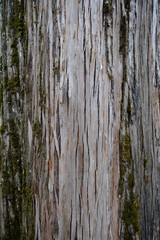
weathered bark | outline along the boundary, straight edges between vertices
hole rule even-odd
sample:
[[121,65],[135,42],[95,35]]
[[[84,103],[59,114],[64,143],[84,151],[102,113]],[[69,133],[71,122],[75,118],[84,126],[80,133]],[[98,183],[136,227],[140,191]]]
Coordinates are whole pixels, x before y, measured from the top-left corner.
[[1,115],[0,140],[0,238],[5,239],[94,239],[160,239],[160,207],[160,188],[159,167],[160,161],[159,130],[159,94],[160,86],[159,63],[159,7],[158,0],[151,1],[127,0],[92,1],[88,0],[34,0],[1,0],[0,9],[0,27],[1,31],[0,52],[1,61],[0,66],[0,109]]

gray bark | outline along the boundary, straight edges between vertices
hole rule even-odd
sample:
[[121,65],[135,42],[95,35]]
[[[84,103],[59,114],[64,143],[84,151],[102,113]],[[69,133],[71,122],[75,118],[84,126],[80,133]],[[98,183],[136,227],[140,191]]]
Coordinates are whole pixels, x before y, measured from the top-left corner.
[[159,134],[160,130],[159,95],[160,91],[159,56],[159,5],[158,0],[151,1],[127,0],[92,1],[88,0],[44,0],[36,1],[0,0],[0,7],[0,110],[0,185],[0,239],[34,239],[38,240],[67,239],[160,239],[160,180],[159,176],[160,156]]

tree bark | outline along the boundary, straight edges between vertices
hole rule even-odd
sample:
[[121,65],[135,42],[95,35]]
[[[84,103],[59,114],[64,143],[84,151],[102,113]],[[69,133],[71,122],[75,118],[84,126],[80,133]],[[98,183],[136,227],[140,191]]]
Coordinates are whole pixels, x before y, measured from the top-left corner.
[[159,143],[160,135],[159,93],[160,89],[159,58],[159,4],[158,0],[151,1],[127,0],[92,1],[88,0],[27,0],[0,0],[0,30],[1,34],[0,47],[0,156],[0,239],[34,239],[38,240],[63,239],[160,239],[160,199],[160,147]]

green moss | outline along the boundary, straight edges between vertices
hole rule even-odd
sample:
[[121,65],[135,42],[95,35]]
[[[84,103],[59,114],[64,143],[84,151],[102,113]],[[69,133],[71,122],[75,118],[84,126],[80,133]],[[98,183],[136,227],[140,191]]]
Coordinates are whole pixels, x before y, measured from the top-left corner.
[[[28,222],[28,226],[31,231],[30,233],[32,237],[33,234],[34,236],[34,226],[33,209],[33,186],[32,186],[30,181],[31,177],[29,172],[30,166],[28,165],[23,169],[22,180],[22,189],[21,187],[22,201],[23,202],[22,209],[23,213],[26,215]],[[21,230],[23,230],[23,236],[27,237],[27,233],[25,228]],[[27,238],[25,239],[29,239],[29,238]]]
[[[31,175],[22,154],[23,145],[25,140],[21,135],[22,134],[21,117],[16,118],[12,111],[12,103],[14,98],[14,110],[19,113],[19,105],[20,103],[16,96],[12,97],[12,93],[20,92],[20,99],[23,100],[23,95],[19,90],[21,86],[19,70],[19,50],[18,45],[24,46],[27,33],[25,22],[24,0],[12,0],[12,7],[9,2],[3,1],[1,4],[3,14],[2,21],[4,38],[2,40],[2,50],[1,69],[4,73],[2,83],[0,86],[0,101],[3,106],[3,93],[6,92],[6,102],[4,108],[4,112],[7,108],[7,118],[0,128],[0,132],[2,136],[0,136],[0,145],[2,146],[0,150],[0,166],[3,180],[2,185],[2,193],[3,203],[6,210],[4,213],[4,226],[5,236],[1,236],[1,238],[7,240],[11,239],[15,240],[24,239],[34,239],[34,224],[33,201],[33,194],[31,180]],[[8,77],[7,57],[5,55],[6,44],[4,40],[7,36],[7,31],[11,42],[11,64],[13,68],[13,73],[11,77]],[[7,147],[2,141],[4,132],[6,133],[8,141]],[[23,49],[23,55],[26,62],[24,50]],[[26,47],[27,49],[27,42]]]
[[[120,29],[120,33],[119,50],[120,54],[122,54],[123,65],[123,69],[122,86],[122,95],[121,108],[121,112],[123,112],[123,106],[125,91],[125,85],[127,81],[127,65],[126,61],[127,55],[127,45],[128,47],[127,40],[127,23],[126,16],[123,16],[121,12]],[[121,114],[121,118],[123,115],[124,114]]]
[[[122,202],[121,202],[123,206],[121,210],[122,210],[122,220],[124,229],[122,238],[127,239],[125,240],[133,239],[133,235],[140,231],[139,226],[139,209],[138,198],[136,194],[134,192],[135,185],[134,174],[132,163],[131,148],[131,144],[129,135],[125,135],[120,142],[120,170],[119,191],[120,196],[121,194],[121,199],[124,199],[124,203]],[[124,188],[125,190],[127,187],[127,189],[124,193]],[[130,230],[133,229],[133,232]]]
[[40,27],[39,30],[40,42],[41,43],[43,39],[42,27]]
[[24,29],[25,31],[24,26],[25,21],[24,6],[24,2],[25,1],[21,0],[21,2],[17,1],[19,0],[15,0],[15,7],[14,22],[14,27],[15,31],[18,36],[23,36],[24,34]]
[[127,136],[123,137],[122,141],[120,143],[120,160],[123,162],[128,162],[130,165],[132,161],[131,154],[131,146],[130,139],[129,135],[125,135]]
[[21,42],[24,42],[24,40],[26,37],[26,32],[24,12],[24,2],[23,0],[19,1],[18,0],[14,0],[14,7],[11,12],[10,15],[8,22],[8,25],[10,30],[12,34],[12,38],[11,47],[12,50],[11,55],[11,63],[14,68],[14,70],[15,74],[9,80],[8,78],[5,84],[6,89],[12,94],[13,94],[19,90],[20,90],[19,68],[19,58],[18,43],[21,39]]
[[119,190],[119,194],[122,195],[123,193],[124,183],[124,179],[126,171],[126,166],[127,168],[128,163],[131,164],[131,158],[130,147],[131,149],[130,142],[130,138],[127,134],[120,142],[120,173]]
[[120,172],[119,189],[119,195],[123,196],[124,186],[124,180],[127,168],[131,165],[132,160],[131,155],[131,146],[130,139],[129,135],[124,136],[120,142]]
[[139,224],[139,205],[137,200],[137,196],[133,196],[133,197],[129,199],[130,200],[125,199],[123,215],[122,214],[122,219],[125,224],[125,239],[127,240],[133,239],[132,231],[130,231],[130,227],[134,228],[133,229],[134,234],[140,231]]
[[5,63],[4,66],[4,72],[6,73],[8,70],[7,63]]
[[11,32],[14,31],[14,35],[16,38],[21,37],[23,37],[24,33],[25,18],[24,7],[24,0],[18,1],[19,0],[14,0],[13,3],[14,4],[14,8],[12,8],[12,10],[8,19],[8,27],[9,37],[11,36]]
[[17,48],[17,39],[14,37],[11,43],[11,48],[13,49]]
[[103,3],[103,16],[111,16],[113,12],[112,1],[112,0],[108,2],[105,1],[107,0],[104,0]]
[[6,87],[7,90],[10,91],[11,94],[15,94],[18,88],[20,88],[20,84],[19,77],[17,74],[16,76],[12,76],[12,78],[10,79],[8,79]]
[[[6,162],[6,165],[3,165],[3,169],[2,174],[3,181],[2,190],[3,196],[6,200],[6,205],[8,205],[8,209],[9,211],[6,217],[5,226],[6,232],[9,233],[10,231],[11,239],[20,239],[20,226],[22,219],[21,206],[22,208],[21,201],[20,186],[17,180],[16,180],[18,176],[19,180],[21,176],[21,156],[20,143],[19,136],[17,130],[16,123],[12,120],[10,120],[9,123],[9,144],[8,157],[9,161]],[[14,212],[11,216],[10,211]]]
[[43,90],[42,86],[40,83],[39,90],[39,94],[40,98],[39,102],[39,106],[44,107],[46,106],[46,94],[45,90]]
[[[131,150],[131,140],[129,135],[122,136],[120,131],[120,172],[119,189],[119,193],[121,197],[120,205],[121,217],[122,221],[121,236],[122,239],[130,240],[135,238],[136,233],[139,233],[140,229],[139,224],[139,207],[138,198],[135,192],[134,166],[133,164]],[[122,53],[123,66],[122,89],[121,112],[121,121],[124,121],[124,109],[127,113],[128,117],[125,122],[128,128],[128,123],[131,118],[131,106],[130,97],[128,97],[128,105],[126,110],[124,107],[124,103],[125,89],[127,82],[127,64],[126,60],[127,58],[128,40],[127,38],[129,22],[129,13],[130,5],[129,1],[125,1],[124,3],[127,11],[127,15],[123,15],[122,6],[121,4],[121,8],[120,32],[120,38],[119,51],[121,55]]]
[[39,137],[41,133],[41,127],[40,123],[38,119],[37,118],[34,124],[33,131],[36,137]]
[[[22,157],[20,136],[18,132],[18,127],[19,123],[15,122],[16,121],[10,119],[8,122],[9,127],[8,131],[9,135],[9,148],[7,153],[7,157],[9,161],[3,162],[2,167],[2,179],[3,177],[2,190],[3,198],[5,199],[5,203],[8,211],[6,212],[5,223],[5,230],[6,234],[4,239],[11,239],[15,240],[19,239],[32,239],[31,234],[33,238],[32,229],[34,228],[33,207],[32,202],[33,204],[33,198],[32,187],[30,181],[31,177],[29,175],[29,167],[23,166]],[[23,216],[27,216],[26,221],[27,228],[24,229],[23,222]],[[27,236],[29,237],[25,238],[25,235]]]
[[17,47],[13,48],[11,56],[11,62],[13,66],[19,66],[19,55]]
[[134,179],[134,174],[132,173],[130,173],[128,177],[128,186],[130,191],[132,191],[132,189],[133,189],[135,184]]
[[119,191],[118,191],[120,196],[124,195],[123,194],[124,188],[124,179],[126,171],[126,167],[122,164],[120,164],[120,174],[119,187]]
[[11,44],[12,51],[11,58],[12,65],[17,67],[17,71],[18,70],[19,64],[19,57],[17,45],[18,41],[19,38],[24,41],[24,53],[26,50],[26,44],[27,32],[27,28],[25,22],[24,2],[24,0],[18,1],[20,0],[14,0],[14,8],[10,15],[8,22],[9,30],[11,32],[13,32],[13,40]]
[[3,122],[2,125],[0,127],[0,134],[3,135],[5,131],[6,127],[6,126]]

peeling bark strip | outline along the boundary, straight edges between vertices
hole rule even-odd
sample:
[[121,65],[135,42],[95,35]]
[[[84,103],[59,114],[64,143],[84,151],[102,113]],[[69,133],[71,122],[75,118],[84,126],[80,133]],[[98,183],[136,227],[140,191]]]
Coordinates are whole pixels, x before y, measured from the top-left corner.
[[127,0],[81,0],[77,1],[73,0],[0,0],[0,7],[0,184],[0,239],[10,240],[19,239],[51,240],[76,239],[160,239],[160,166],[160,81],[159,77],[160,61],[160,41],[159,24],[160,8],[158,0],[151,1]]

